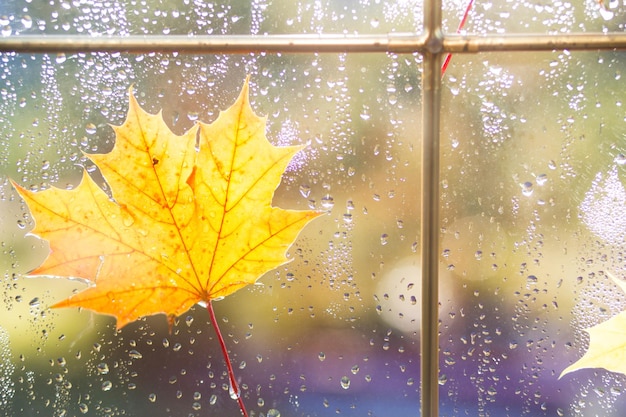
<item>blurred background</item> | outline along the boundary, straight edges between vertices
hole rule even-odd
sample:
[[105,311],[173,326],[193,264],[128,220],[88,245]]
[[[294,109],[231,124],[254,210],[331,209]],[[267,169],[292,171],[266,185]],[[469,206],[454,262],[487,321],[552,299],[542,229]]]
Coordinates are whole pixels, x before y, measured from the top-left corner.
[[[50,305],[85,287],[76,280],[26,277],[47,255],[47,244],[28,233],[34,223],[8,179],[35,190],[77,184],[83,170],[94,168],[84,154],[108,152],[115,140],[111,125],[121,125],[126,115],[129,86],[147,112],[161,112],[166,123],[179,135],[198,121],[211,122],[235,100],[247,74],[251,76],[251,102],[257,114],[268,117],[267,136],[275,144],[309,144],[288,167],[273,203],[281,208],[322,208],[330,213],[307,226],[289,252],[293,261],[261,278],[258,282],[214,304],[251,416],[419,416],[420,261],[419,256],[421,57],[416,54],[284,54],[210,55],[105,53],[44,55],[0,53],[0,266],[4,276],[0,320],[0,410],[7,416],[238,416],[238,405],[229,397],[227,372],[205,309],[196,305],[169,332],[163,316],[147,317],[116,332],[114,319],[86,311],[49,309]],[[626,408],[624,376],[598,369],[579,371],[559,379],[562,370],[583,355],[589,340],[584,330],[626,309],[626,297],[610,278],[626,279],[625,245],[626,114],[624,90],[625,52],[544,52],[455,55],[443,81],[441,169],[440,384],[441,416],[622,416]],[[314,1],[257,0],[213,3],[196,0],[133,2],[11,0],[0,4],[0,35],[77,34],[88,36],[156,34],[374,33],[419,32],[422,22],[421,1],[336,0]],[[476,4],[465,30],[475,34],[625,31],[624,4],[586,0],[578,3],[513,1]],[[455,30],[466,6],[463,1],[445,2],[445,28]]]

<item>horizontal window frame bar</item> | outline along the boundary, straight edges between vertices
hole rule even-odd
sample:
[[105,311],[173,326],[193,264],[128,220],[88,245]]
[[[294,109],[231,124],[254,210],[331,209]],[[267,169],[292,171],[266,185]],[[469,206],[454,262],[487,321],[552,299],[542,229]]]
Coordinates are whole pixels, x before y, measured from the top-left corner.
[[247,35],[206,35],[198,36],[176,35],[144,35],[91,37],[84,35],[19,35],[0,37],[0,52],[31,53],[79,53],[102,52],[153,53],[151,52],[198,54],[221,53],[230,54],[265,53],[339,53],[346,52],[369,53],[471,53],[501,51],[602,50],[626,50],[626,33],[517,34],[493,35],[443,35],[435,38],[413,33],[393,33],[380,35],[368,34],[357,35],[327,34]]

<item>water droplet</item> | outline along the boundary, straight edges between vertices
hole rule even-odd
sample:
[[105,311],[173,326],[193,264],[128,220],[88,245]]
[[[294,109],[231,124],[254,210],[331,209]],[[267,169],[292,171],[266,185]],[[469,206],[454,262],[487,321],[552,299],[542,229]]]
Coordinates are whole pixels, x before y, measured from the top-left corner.
[[196,411],[200,410],[201,408],[201,404],[198,402],[194,402],[192,405],[192,409]]
[[539,186],[544,186],[547,181],[547,175],[545,174],[541,174],[536,177],[536,181]]
[[229,394],[230,398],[234,400],[238,400],[240,396],[240,393],[236,391],[235,390],[232,384],[233,383],[229,384]]
[[4,25],[0,31],[0,34],[3,36],[7,36],[11,35],[12,31],[12,29],[10,25]]
[[528,288],[537,284],[538,283],[538,279],[536,276],[532,275],[528,275],[526,281],[526,288]]
[[67,59],[65,54],[63,53],[58,53],[56,57],[55,62],[58,64],[64,63],[66,60]]
[[142,358],[142,354],[136,350],[131,350],[129,353],[129,357],[133,359],[140,359]]
[[38,297],[34,297],[29,303],[29,306],[32,307],[39,307],[40,303],[40,301]]
[[350,380],[347,376],[343,376],[340,381],[341,387],[344,389],[349,389],[350,385]]
[[109,368],[107,364],[105,363],[99,363],[96,367],[97,372],[102,375],[105,374],[107,374],[109,372]]
[[482,250],[481,252],[480,250],[475,252],[475,259],[477,260],[481,260],[482,258],[482,253],[483,255]]
[[386,245],[388,242],[388,235],[385,233],[381,235],[380,239],[381,245]]
[[91,135],[95,134],[97,130],[96,125],[92,123],[88,123],[85,127],[85,130],[87,134]]
[[268,417],[280,417],[281,414],[280,414],[279,410],[275,409],[269,409],[266,415]]
[[377,28],[379,26],[380,22],[377,18],[373,18],[372,20],[371,18],[370,24],[373,28]]
[[263,407],[265,403],[263,398],[260,398],[260,396],[257,400],[257,406],[259,407]]
[[32,18],[28,15],[24,15],[21,20],[21,22],[25,29],[30,29],[32,26]]
[[299,188],[300,193],[304,198],[308,198],[310,194],[311,190],[310,186],[306,184],[302,184]]
[[626,155],[622,154],[618,154],[615,158],[614,162],[615,161],[618,165],[625,165],[626,163]]
[[26,227],[26,223],[22,220],[17,220],[17,224],[18,228],[23,229]]
[[360,368],[358,365],[354,365],[351,369],[352,374],[356,375],[359,372]]
[[523,182],[525,183],[521,184],[522,190],[522,194],[527,197],[532,195],[533,193],[533,184],[530,182]]
[[324,352],[319,352],[318,357],[320,361],[324,361],[326,358],[326,356]]
[[334,205],[334,201],[333,197],[327,194],[321,200],[321,206],[327,209],[332,209],[332,208]]
[[612,19],[614,16],[614,12],[602,6],[600,7],[598,7],[599,12],[603,19],[606,21],[612,20]]
[[188,316],[185,318],[185,322],[188,327],[193,323],[194,319],[192,316]]
[[87,414],[89,410],[87,405],[83,403],[81,403],[78,405],[79,411],[83,414]]
[[215,405],[217,401],[217,395],[213,394],[213,396],[212,394],[209,400],[209,404],[211,405]]
[[157,398],[157,395],[154,393],[150,393],[148,396],[149,401],[153,403],[156,402]]
[[106,380],[108,381],[104,381],[101,386],[102,391],[107,391],[111,390],[112,386],[113,386],[111,382],[111,381]]

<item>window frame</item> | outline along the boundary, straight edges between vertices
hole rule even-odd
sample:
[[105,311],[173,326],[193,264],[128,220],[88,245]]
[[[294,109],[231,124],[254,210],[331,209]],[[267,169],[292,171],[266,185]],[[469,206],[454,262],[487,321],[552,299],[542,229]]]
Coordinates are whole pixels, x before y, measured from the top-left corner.
[[421,337],[421,416],[439,416],[438,375],[439,371],[438,332],[438,275],[440,231],[439,224],[439,183],[441,87],[441,61],[446,54],[569,50],[593,51],[602,50],[626,50],[626,33],[576,33],[552,35],[540,34],[464,35],[444,33],[442,25],[442,0],[425,0],[423,26],[420,33],[392,33],[384,35],[362,34],[345,34],[233,35],[209,35],[205,36],[163,35],[91,37],[80,35],[17,35],[0,37],[0,53],[70,53],[109,52],[145,53],[154,52],[190,54],[305,53],[372,53],[423,54],[422,99],[422,148],[421,152],[422,182],[420,191],[421,205],[421,233],[420,237],[421,257],[422,316]]

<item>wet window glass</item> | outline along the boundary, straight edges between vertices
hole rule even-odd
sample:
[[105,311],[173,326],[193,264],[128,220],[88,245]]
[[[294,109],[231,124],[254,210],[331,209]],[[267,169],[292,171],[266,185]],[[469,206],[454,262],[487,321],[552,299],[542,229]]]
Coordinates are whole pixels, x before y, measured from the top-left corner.
[[[47,258],[50,245],[32,234],[35,220],[14,186],[35,191],[76,188],[86,171],[107,193],[109,184],[89,155],[110,153],[116,140],[115,131],[127,117],[130,90],[144,110],[156,115],[178,136],[202,122],[212,122],[235,101],[248,76],[252,110],[266,119],[266,137],[276,146],[306,145],[288,164],[271,203],[277,208],[321,211],[325,214],[306,225],[288,251],[289,262],[268,271],[257,282],[213,303],[243,402],[250,416],[407,416],[420,414],[421,266],[421,130],[423,57],[417,53],[298,53],[185,54],[156,52],[0,53],[0,267],[3,273],[0,324],[0,410],[8,416],[241,416],[218,339],[205,306],[197,304],[169,323],[164,315],[145,316],[117,330],[115,318],[83,308],[50,308],[56,303],[93,285],[81,277],[27,276]],[[623,360],[602,349],[611,342],[618,352],[626,346],[620,322],[626,308],[626,214],[626,116],[623,93],[624,51],[550,51],[455,54],[442,80],[440,169],[439,378],[439,415],[622,416],[626,407]],[[75,35],[89,37],[149,35],[384,34],[423,31],[423,4],[416,1],[254,1],[246,2],[161,1],[157,2],[17,1],[0,5],[0,27],[3,38],[27,35]],[[519,33],[624,32],[624,3],[588,1],[581,3],[475,3],[462,33],[488,35]],[[455,32],[468,3],[459,1],[444,3],[444,29]],[[607,360],[588,361],[594,354]]]

